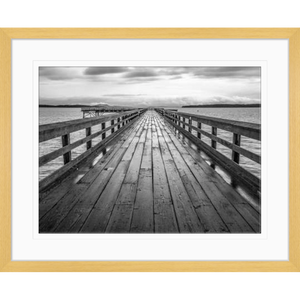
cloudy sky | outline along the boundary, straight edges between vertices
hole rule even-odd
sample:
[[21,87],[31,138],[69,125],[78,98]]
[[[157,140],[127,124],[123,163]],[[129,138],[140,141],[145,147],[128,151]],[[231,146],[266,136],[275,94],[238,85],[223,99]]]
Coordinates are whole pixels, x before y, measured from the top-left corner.
[[39,96],[40,104],[60,105],[65,104],[79,104],[94,105],[101,104],[135,106],[161,106],[178,107],[183,105],[202,104],[217,104],[224,103],[228,104],[239,103],[260,103],[260,67],[39,67]]

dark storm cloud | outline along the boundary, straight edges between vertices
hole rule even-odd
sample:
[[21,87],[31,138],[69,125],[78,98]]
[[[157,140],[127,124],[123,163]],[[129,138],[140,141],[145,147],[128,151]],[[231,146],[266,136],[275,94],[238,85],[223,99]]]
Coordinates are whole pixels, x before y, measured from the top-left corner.
[[156,69],[150,68],[141,68],[143,69],[136,68],[136,69],[127,73],[122,77],[127,78],[133,78],[150,77],[155,77],[159,75],[155,70]]
[[202,78],[206,78],[210,79],[215,78],[229,78],[227,79],[236,78],[244,79],[249,78],[247,79],[254,78],[259,78],[260,76],[260,67],[201,67],[197,68],[193,68],[192,74],[197,77]]
[[58,80],[56,81],[65,80],[71,80],[77,78],[79,78],[78,74],[73,72],[72,67],[39,67],[39,74],[40,78],[45,78],[51,80]]
[[88,67],[84,72],[85,75],[99,75],[110,74],[123,73],[129,70],[128,69],[127,67]]
[[191,78],[214,79],[251,79],[251,80],[260,78],[260,67],[135,67],[135,68],[128,70],[122,77],[128,80],[129,83],[134,83],[157,80],[162,79],[180,79],[186,76]]

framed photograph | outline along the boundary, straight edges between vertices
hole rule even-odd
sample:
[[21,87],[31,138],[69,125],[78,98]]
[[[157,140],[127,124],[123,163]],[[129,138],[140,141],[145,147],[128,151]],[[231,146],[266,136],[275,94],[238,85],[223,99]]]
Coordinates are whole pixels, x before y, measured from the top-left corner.
[[298,127],[300,64],[300,28],[249,29],[155,28],[33,29],[1,28],[0,33],[0,60],[1,154],[0,197],[1,231],[0,270],[6,271],[299,271],[300,213],[297,184],[300,159],[296,153],[299,146]]

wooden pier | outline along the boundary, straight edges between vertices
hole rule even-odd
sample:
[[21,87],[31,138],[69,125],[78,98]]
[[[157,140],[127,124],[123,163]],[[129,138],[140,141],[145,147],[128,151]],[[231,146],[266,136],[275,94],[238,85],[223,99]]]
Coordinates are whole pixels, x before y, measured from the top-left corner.
[[[239,146],[242,135],[260,140],[260,129],[258,125],[189,115],[161,109],[151,110],[143,109],[111,115],[40,126],[40,142],[61,136],[63,147],[40,158],[40,166],[62,155],[65,165],[40,182],[39,225],[39,233],[257,233],[261,232],[260,204],[260,180],[239,165],[239,155],[245,155],[260,163],[260,157]],[[197,149],[186,142],[186,138],[207,153],[219,163],[250,191],[257,204],[251,203],[226,181],[202,158]],[[233,143],[225,142],[217,136],[217,127],[233,132]],[[217,143],[222,143],[232,150],[232,160],[224,159],[217,149]],[[78,130],[86,130],[85,138],[70,144],[70,134]],[[88,150],[72,161],[71,150],[85,143]],[[209,136],[212,140],[211,146],[202,145],[201,134]],[[200,129],[202,123],[211,125],[213,129],[211,134]],[[92,145],[92,138],[102,135],[102,142]],[[91,127],[102,124],[101,131],[93,133]],[[101,153],[101,158],[95,161]]]

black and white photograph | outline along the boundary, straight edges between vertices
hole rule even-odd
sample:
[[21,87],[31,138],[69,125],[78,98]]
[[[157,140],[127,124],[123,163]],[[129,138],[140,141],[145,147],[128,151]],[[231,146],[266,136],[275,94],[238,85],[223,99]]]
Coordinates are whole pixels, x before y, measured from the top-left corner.
[[261,234],[261,67],[249,65],[177,66],[66,66],[38,66],[39,105],[39,233],[63,234],[115,234]]

